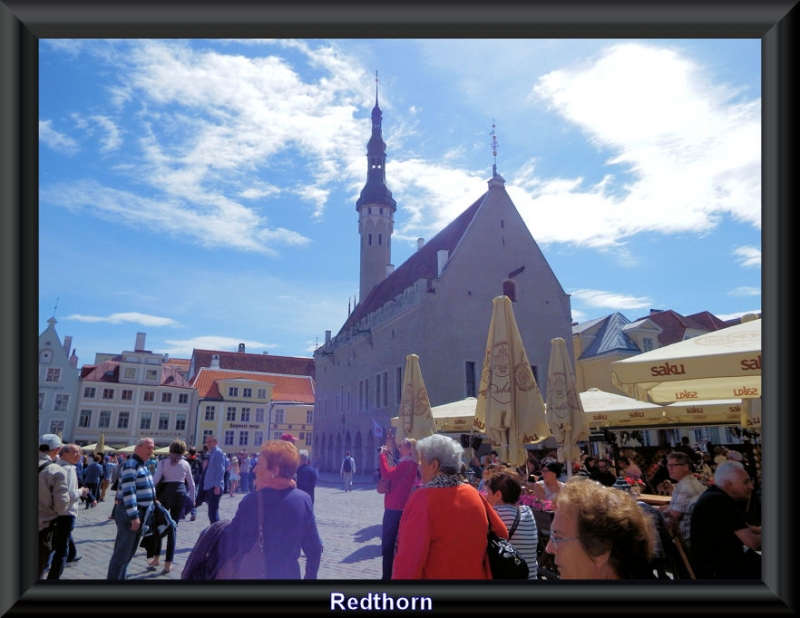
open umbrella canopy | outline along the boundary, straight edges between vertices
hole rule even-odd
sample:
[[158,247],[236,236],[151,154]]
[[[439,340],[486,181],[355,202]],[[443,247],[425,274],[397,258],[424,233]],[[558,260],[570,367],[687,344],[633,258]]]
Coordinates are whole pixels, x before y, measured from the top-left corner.
[[706,425],[738,425],[742,423],[744,410],[742,400],[707,400],[689,403],[685,402],[677,402],[664,406],[667,421],[671,423]]
[[81,447],[82,452],[87,453],[112,453],[117,451],[112,447],[100,444],[100,442],[89,444]]
[[[438,433],[462,433],[469,432],[473,425],[474,418],[477,399],[474,397],[469,397],[462,400],[436,406],[431,408],[431,411],[435,427]],[[392,427],[398,427],[399,417],[392,417],[391,421]]]
[[522,466],[528,459],[527,450],[524,445],[538,443],[551,435],[545,416],[545,405],[531,368],[516,322],[510,300],[507,296],[499,296],[493,299],[493,308],[476,406],[474,428],[487,436],[502,461],[515,466]]
[[545,417],[551,432],[559,444],[558,453],[558,460],[567,464],[567,474],[571,477],[572,462],[580,461],[580,450],[577,442],[589,440],[589,428],[585,418],[585,413],[577,389],[574,374],[563,338],[559,337],[551,339],[551,353],[548,367]]
[[116,450],[117,453],[133,453],[135,450],[135,443],[134,445],[130,445]]
[[645,402],[622,395],[608,392],[596,388],[592,388],[579,394],[586,416],[589,427],[593,429],[642,427],[653,425],[663,425],[667,423],[664,407],[653,403]]
[[761,319],[752,319],[739,324],[708,333],[619,361],[611,363],[613,384],[635,398],[660,403],[725,399],[757,398],[761,396]]
[[421,439],[437,433],[427,392],[420,368],[418,354],[409,354],[406,358],[406,365],[403,380],[403,387],[401,399],[399,406],[397,430],[395,436],[395,441],[398,445],[406,438]]

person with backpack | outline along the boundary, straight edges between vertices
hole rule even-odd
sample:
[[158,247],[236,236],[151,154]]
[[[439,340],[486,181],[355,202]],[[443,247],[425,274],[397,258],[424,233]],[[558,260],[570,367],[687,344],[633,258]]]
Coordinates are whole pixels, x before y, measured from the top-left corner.
[[346,452],[340,468],[340,476],[342,476],[344,480],[344,488],[345,492],[352,491],[353,480],[353,476],[356,470],[355,462],[351,456],[350,450]]

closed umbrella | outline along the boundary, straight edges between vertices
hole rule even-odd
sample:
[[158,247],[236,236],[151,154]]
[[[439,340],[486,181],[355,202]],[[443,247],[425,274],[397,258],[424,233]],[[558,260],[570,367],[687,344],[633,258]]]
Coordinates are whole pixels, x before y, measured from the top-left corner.
[[101,433],[95,450],[95,453],[102,454],[104,453],[105,447],[104,437],[104,433]]
[[486,435],[502,461],[518,467],[524,465],[528,458],[526,444],[535,444],[549,437],[550,431],[545,418],[545,406],[531,368],[516,322],[510,300],[507,296],[499,296],[493,299],[493,308],[476,406],[475,418],[473,428]]
[[398,422],[395,440],[398,445],[406,438],[421,439],[437,433],[427,392],[420,368],[418,354],[409,354],[406,358],[406,363],[401,400],[398,413]]
[[572,476],[572,463],[580,460],[580,450],[577,442],[589,440],[589,429],[581,399],[577,390],[574,373],[568,356],[564,338],[558,337],[552,339],[547,379],[546,420],[551,432],[559,444],[558,460],[566,464],[567,476]]

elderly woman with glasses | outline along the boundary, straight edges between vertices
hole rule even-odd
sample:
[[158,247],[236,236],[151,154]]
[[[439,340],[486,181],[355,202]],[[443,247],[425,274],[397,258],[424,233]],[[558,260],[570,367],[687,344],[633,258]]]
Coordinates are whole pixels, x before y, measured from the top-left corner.
[[391,579],[398,531],[402,514],[412,490],[416,485],[419,472],[418,465],[419,458],[416,447],[416,440],[412,438],[407,438],[402,441],[399,446],[400,457],[396,464],[390,468],[389,463],[390,450],[395,442],[391,432],[386,445],[382,446],[380,452],[380,474],[382,479],[388,479],[390,483],[390,490],[384,494],[384,512],[382,524],[382,579],[387,580]]
[[507,538],[508,532],[502,519],[474,487],[459,477],[463,450],[459,443],[448,437],[436,434],[418,441],[416,446],[420,456],[420,470],[423,486],[411,495],[402,514],[392,575],[392,579],[425,579],[446,580],[469,579],[492,579],[486,551],[488,524],[500,537]]
[[605,487],[597,482],[579,477],[572,477],[558,494],[555,514],[546,551],[553,555],[561,579],[650,579],[654,577],[651,565],[654,556],[656,532],[652,521],[637,504],[631,495],[620,490]]

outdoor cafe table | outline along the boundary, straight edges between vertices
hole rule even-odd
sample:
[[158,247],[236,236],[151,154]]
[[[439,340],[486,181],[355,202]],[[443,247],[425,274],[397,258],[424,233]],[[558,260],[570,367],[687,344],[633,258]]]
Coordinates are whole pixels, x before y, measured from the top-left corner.
[[668,505],[671,500],[671,496],[659,495],[651,494],[647,494],[641,493],[637,498],[637,500],[654,506]]

